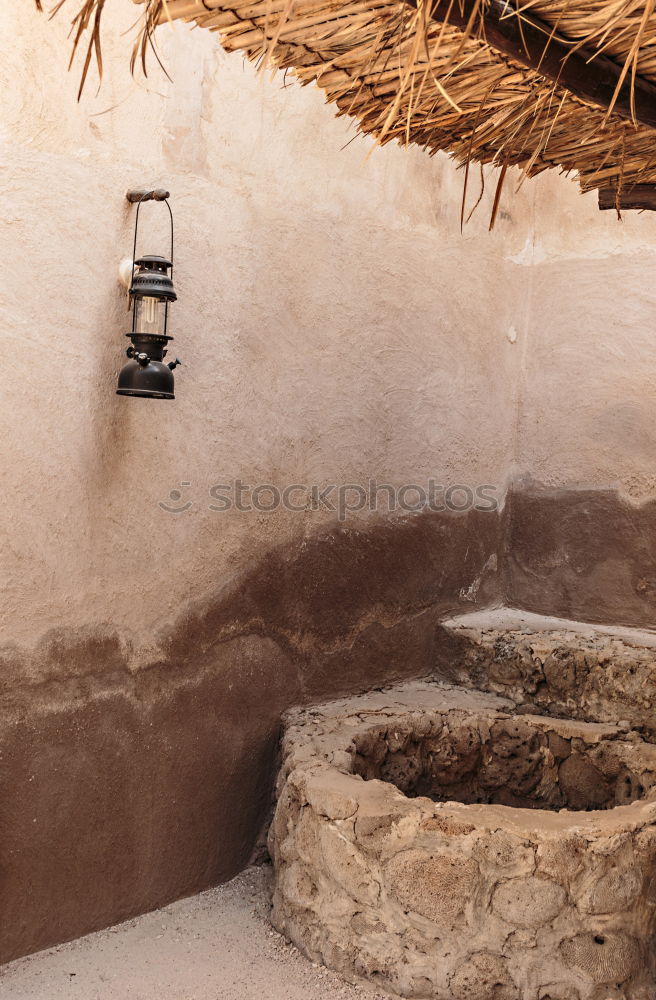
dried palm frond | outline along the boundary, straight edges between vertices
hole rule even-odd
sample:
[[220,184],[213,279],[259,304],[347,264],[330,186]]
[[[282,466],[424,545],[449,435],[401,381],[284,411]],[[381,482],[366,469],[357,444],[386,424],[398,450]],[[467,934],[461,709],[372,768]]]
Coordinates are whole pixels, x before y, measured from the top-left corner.
[[[103,66],[101,34],[102,18],[107,0],[77,0],[77,8],[74,0],[57,0],[49,15],[54,18],[65,6],[74,9],[71,25],[72,45],[69,68],[73,65],[76,54],[82,45],[86,43],[77,99],[81,98],[94,55],[99,78],[102,81]],[[162,68],[153,39],[154,28],[160,23],[164,4],[159,0],[146,0],[141,16],[141,30],[132,52],[131,67],[134,72],[137,61],[141,62],[145,74],[147,50],[151,49]],[[43,0],[34,0],[37,10],[43,11]]]
[[[73,64],[74,57],[86,33],[90,31],[81,75],[78,99],[81,95],[85,84],[93,55],[95,54],[100,80],[102,77],[102,52],[100,32],[102,14],[106,0],[82,0],[71,22],[71,30],[73,37],[73,42],[69,67]],[[66,0],[58,0],[52,11],[51,16],[55,15],[66,5]],[[34,0],[38,10],[42,10],[42,0]]]
[[[610,109],[594,106],[493,48],[485,39],[483,15],[487,0],[480,0],[464,29],[430,17],[430,0],[417,0],[414,9],[401,0],[144,0],[142,31],[132,55],[133,68],[139,60],[144,70],[156,25],[179,18],[218,32],[225,50],[242,52],[255,63],[293,71],[303,84],[316,83],[341,114],[356,118],[360,132],[374,136],[380,142],[417,143],[432,153],[445,149],[466,166],[473,162],[497,164],[504,172],[517,165],[530,177],[550,167],[577,173],[583,190],[601,186],[627,190],[636,184],[656,184],[656,133],[652,128],[625,120]],[[533,12],[553,31],[571,38],[573,47],[607,55],[618,63],[620,81],[639,76],[656,83],[656,0],[519,0],[520,10]],[[84,0],[74,19],[74,47],[90,31],[83,72],[84,81],[94,52],[101,72],[100,19],[106,0]]]

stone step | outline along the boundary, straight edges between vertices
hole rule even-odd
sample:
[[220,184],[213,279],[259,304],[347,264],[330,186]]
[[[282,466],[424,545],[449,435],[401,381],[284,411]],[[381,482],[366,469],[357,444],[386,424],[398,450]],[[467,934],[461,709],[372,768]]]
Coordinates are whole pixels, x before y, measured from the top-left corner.
[[639,730],[649,739],[656,739],[656,631],[590,624],[543,616],[513,608],[494,608],[452,618],[443,622],[435,669],[436,678],[461,685],[495,693],[511,699],[522,712],[539,713],[586,721],[622,723]]

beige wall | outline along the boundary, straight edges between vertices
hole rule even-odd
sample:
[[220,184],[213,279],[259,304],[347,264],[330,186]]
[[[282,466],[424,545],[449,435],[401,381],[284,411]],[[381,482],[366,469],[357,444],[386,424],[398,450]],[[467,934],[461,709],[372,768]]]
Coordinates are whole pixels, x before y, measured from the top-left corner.
[[651,273],[655,263],[656,221],[651,213],[626,212],[621,223],[612,212],[599,213],[595,195],[579,196],[575,182],[550,173],[531,185],[533,201],[531,237],[519,259],[525,270],[523,316],[518,337],[520,365],[513,465],[513,488],[505,509],[504,600],[511,606],[568,619],[654,628],[656,600],[656,488],[654,430],[656,423],[656,364],[654,352],[655,293]]
[[[76,103],[78,72],[67,74],[68,26],[62,14],[51,23],[28,3],[1,5],[0,27],[5,43],[0,63],[2,162],[0,177],[0,239],[3,250],[2,327],[5,339],[5,373],[1,397],[5,540],[0,550],[4,594],[0,630],[3,641],[32,645],[52,628],[114,626],[142,657],[188,601],[214,596],[271,546],[311,533],[332,515],[211,513],[207,508],[209,485],[228,479],[273,483],[384,480],[423,483],[431,474],[447,482],[502,484],[509,469],[520,344],[512,343],[526,267],[513,261],[527,244],[528,200],[507,192],[497,232],[487,235],[491,191],[462,238],[458,226],[462,177],[445,157],[429,158],[416,149],[375,148],[336,117],[316,89],[287,85],[222,52],[214,36],[180,25],[160,29],[160,49],[173,83],[154,67],[147,81],[129,75],[127,32],[135,11],[127,2],[108,5],[104,40],[105,76],[100,92],[91,78],[81,103]],[[170,187],[176,224],[178,302],[173,313],[174,350],[185,362],[176,374],[178,397],[173,404],[120,398],[114,394],[116,372],[123,362],[128,315],[116,276],[118,261],[130,251],[134,212],[123,199],[127,187],[147,184]],[[160,252],[167,246],[165,209],[150,204],[142,209],[144,252]],[[183,481],[191,511],[173,517],[157,507]]]
[[656,496],[656,287],[653,276],[656,265],[656,220],[652,213],[625,212],[621,223],[614,212],[598,212],[595,194],[580,196],[575,182],[549,173],[530,185],[534,201],[531,239],[520,258],[525,268],[525,313],[521,331],[521,397],[517,416],[516,473],[528,474],[548,488],[579,487],[616,490],[630,502],[639,503]]
[[[142,658],[187,601],[210,598],[269,547],[314,532],[331,514],[217,514],[208,510],[208,487],[237,477],[248,482],[424,482],[432,475],[446,482],[505,484],[507,476],[529,476],[547,486],[615,487],[635,502],[652,494],[656,392],[650,264],[655,260],[656,222],[650,215],[598,213],[593,195],[581,197],[574,181],[551,174],[515,189],[516,177],[508,183],[497,229],[487,234],[492,178],[484,202],[461,238],[458,225],[462,176],[445,157],[390,146],[378,150],[324,104],[319,91],[274,77],[223,53],[213,35],[178,24],[160,29],[160,46],[172,83],[152,64],[148,80],[129,76],[126,37],[135,15],[129,3],[109,5],[104,37],[106,74],[99,92],[92,76],[80,104],[76,102],[78,71],[67,73],[67,19],[50,22],[27,3],[2,6],[0,26],[7,43],[0,62],[2,151],[0,237],[4,252],[1,306],[7,349],[0,416],[3,432],[6,542],[0,556],[5,598],[0,616],[1,640],[31,645],[52,628],[113,626]],[[115,397],[114,376],[122,362],[127,315],[116,264],[130,249],[134,212],[122,199],[126,188],[144,184],[169,186],[176,218],[179,303],[173,313],[174,348],[186,364],[177,373],[178,399],[171,405]],[[152,204],[143,209],[144,251],[166,246],[166,215]],[[157,507],[184,481],[191,511],[174,517]]]

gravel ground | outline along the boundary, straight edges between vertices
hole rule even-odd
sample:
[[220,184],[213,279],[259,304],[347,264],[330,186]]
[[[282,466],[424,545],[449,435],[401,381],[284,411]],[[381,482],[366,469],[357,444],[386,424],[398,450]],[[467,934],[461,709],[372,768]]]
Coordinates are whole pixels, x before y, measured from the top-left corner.
[[274,931],[268,921],[271,871],[268,865],[247,870],[227,884],[85,938],[30,956],[0,968],[0,997],[4,1000],[390,1000],[366,987],[347,984],[342,978],[320,966],[313,965]]

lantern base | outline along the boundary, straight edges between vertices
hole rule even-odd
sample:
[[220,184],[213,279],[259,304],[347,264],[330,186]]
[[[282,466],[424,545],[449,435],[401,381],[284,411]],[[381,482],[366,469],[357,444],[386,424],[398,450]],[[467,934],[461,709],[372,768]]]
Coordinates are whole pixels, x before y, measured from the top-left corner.
[[139,397],[162,399],[175,399],[174,393],[168,393],[144,390],[126,389],[117,389],[115,394],[120,395]]
[[122,368],[118,377],[117,394],[155,399],[174,399],[174,377],[171,368],[160,360],[154,360],[144,353],[139,353]]

